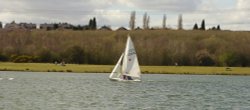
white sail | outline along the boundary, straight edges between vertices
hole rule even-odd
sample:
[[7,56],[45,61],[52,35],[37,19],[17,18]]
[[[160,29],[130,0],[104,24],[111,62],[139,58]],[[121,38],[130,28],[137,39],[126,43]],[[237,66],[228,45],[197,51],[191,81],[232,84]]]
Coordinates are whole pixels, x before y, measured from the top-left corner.
[[111,73],[109,77],[109,78],[113,79],[111,78],[120,78],[121,76],[121,71],[122,73],[121,68],[121,62],[124,55],[125,54],[122,54],[119,59],[117,63]]
[[140,78],[141,72],[139,66],[137,57],[133,42],[132,41],[129,35],[127,41],[127,42],[124,54],[123,62],[122,67],[122,71],[123,75],[125,75],[133,77]]

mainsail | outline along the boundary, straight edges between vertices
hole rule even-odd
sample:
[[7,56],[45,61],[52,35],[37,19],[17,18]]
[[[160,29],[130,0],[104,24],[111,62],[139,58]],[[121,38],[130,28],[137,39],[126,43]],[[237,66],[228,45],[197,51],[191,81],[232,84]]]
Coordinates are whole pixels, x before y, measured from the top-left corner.
[[122,72],[123,74],[128,76],[140,78],[141,73],[140,70],[137,57],[135,49],[132,41],[129,35],[127,41],[127,42],[124,54],[123,62],[122,67]]

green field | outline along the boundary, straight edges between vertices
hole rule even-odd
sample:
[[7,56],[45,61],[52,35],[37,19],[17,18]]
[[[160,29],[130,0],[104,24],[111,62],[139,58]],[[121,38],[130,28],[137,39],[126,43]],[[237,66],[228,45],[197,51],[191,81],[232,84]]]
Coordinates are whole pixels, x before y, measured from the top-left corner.
[[[0,65],[0,71],[18,71],[39,72],[61,72],[88,73],[109,73],[112,71],[113,65],[84,65],[70,64],[66,64],[66,66],[64,66],[48,63],[11,63],[1,62]],[[142,73],[147,74],[192,74],[211,75],[250,75],[250,68],[248,67],[211,67],[191,66],[141,66],[141,69]]]

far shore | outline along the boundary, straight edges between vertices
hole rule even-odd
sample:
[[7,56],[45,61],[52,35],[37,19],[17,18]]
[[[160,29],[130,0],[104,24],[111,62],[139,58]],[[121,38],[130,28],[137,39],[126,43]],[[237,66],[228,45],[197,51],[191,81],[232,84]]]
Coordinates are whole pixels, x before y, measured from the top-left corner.
[[[110,73],[115,65],[88,65],[68,64],[64,65],[48,63],[18,63],[4,62],[0,62],[0,71],[15,71],[36,72],[57,72],[78,73]],[[140,66],[142,74],[176,74],[195,75],[250,75],[250,67],[214,67],[194,66]]]

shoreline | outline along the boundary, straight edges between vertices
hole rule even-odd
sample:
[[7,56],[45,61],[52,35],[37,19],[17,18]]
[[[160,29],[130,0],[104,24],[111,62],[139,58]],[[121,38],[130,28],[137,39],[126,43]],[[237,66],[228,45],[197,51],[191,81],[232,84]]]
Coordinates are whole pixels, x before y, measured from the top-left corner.
[[[4,62],[0,62],[0,71],[12,71],[33,72],[55,72],[76,73],[103,73],[107,74],[111,72],[114,66],[115,65],[88,65],[70,64],[66,64],[66,66],[63,66],[50,63],[18,63]],[[214,67],[194,66],[140,66],[142,74],[168,74],[189,75],[233,75],[250,76],[250,67]]]

